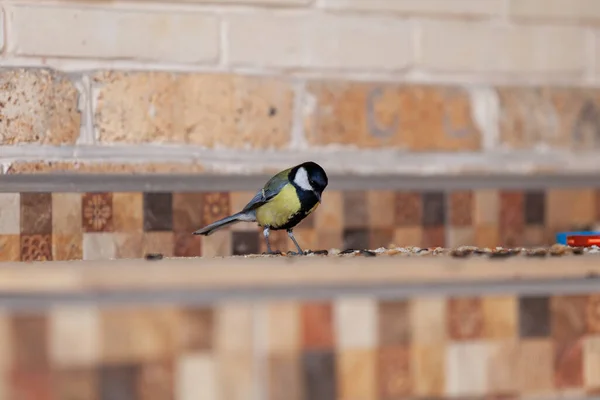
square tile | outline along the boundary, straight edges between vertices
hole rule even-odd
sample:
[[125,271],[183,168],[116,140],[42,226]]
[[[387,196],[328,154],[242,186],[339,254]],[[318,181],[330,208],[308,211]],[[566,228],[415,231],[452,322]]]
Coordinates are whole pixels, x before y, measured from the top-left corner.
[[102,193],[86,193],[82,194],[81,206],[82,218],[82,226],[84,232],[111,232],[114,230],[113,223],[113,201],[111,192],[106,192]]
[[577,340],[586,333],[587,329],[586,322],[586,307],[588,303],[588,296],[582,295],[573,295],[561,296],[557,295],[550,298],[550,309],[551,335],[556,344],[560,345],[568,342],[572,342]]
[[400,227],[413,227],[422,225],[423,213],[423,205],[421,193],[417,192],[409,192],[404,191],[395,193],[395,226]]
[[425,228],[432,227],[437,227],[445,225],[446,221],[446,197],[444,192],[424,192],[422,195],[422,200],[423,204],[422,208],[423,212],[422,217],[422,224]]
[[[228,303],[215,306],[215,339],[216,349],[220,352],[233,354],[250,353],[253,347],[254,336],[253,321],[253,306],[246,303]],[[240,332],[245,332],[241,336]]]
[[100,400],[99,377],[95,368],[69,368],[56,370],[52,373],[53,389],[54,399],[73,399]]
[[101,366],[99,376],[100,400],[130,400],[138,400],[137,389],[136,383],[139,375],[139,366],[135,365],[116,365],[112,366]]
[[301,309],[301,323],[302,341],[304,349],[330,349],[334,347],[334,325],[332,307],[330,303],[307,302],[302,304]]
[[49,366],[48,337],[48,319],[44,314],[38,313],[22,313],[12,316],[10,322],[13,362],[13,368],[20,370],[38,371],[45,370]]
[[376,228],[369,230],[369,249],[375,249],[383,247],[388,248],[394,243],[394,235],[395,233],[394,228]]
[[588,296],[588,300],[586,306],[586,324],[588,333],[596,334],[600,334],[600,294],[592,294]]
[[[256,192],[246,191],[233,191],[229,193],[230,205],[232,212],[237,212],[243,209],[246,205],[254,196]],[[256,224],[250,223],[239,223],[231,226],[231,231],[256,231]],[[322,204],[318,209],[322,211],[324,205]],[[203,221],[201,218],[200,222],[199,227],[203,225]]]
[[142,258],[144,254],[143,253],[143,232],[127,232],[125,233],[115,233],[113,237],[114,247],[115,245],[116,258],[120,259],[127,258]]
[[386,399],[392,399],[408,397],[413,394],[413,380],[411,363],[412,359],[410,349],[402,346],[396,347],[382,347],[378,349],[377,360],[377,391],[379,398]]
[[100,361],[100,348],[101,344],[100,331],[100,318],[96,308],[87,306],[61,306],[50,311],[49,316],[49,352],[53,365],[61,367],[71,367],[92,366]]
[[58,193],[54,192],[52,195],[52,233],[55,235],[80,235],[82,232],[82,199],[80,193]]
[[20,193],[20,212],[21,234],[30,235],[48,235],[52,233],[52,197],[51,193]]
[[344,229],[343,234],[343,249],[369,249],[369,233],[368,229],[364,228],[357,228],[355,229]]
[[411,341],[411,312],[409,300],[389,300],[387,301],[380,301],[378,305],[378,321],[379,343],[382,346],[387,346],[408,345]]
[[334,327],[337,345],[342,349],[369,348],[376,346],[377,342],[378,331],[377,305],[375,300],[371,298],[349,297],[337,299],[334,303]]
[[277,353],[293,353],[298,351],[301,346],[301,331],[300,308],[298,303],[290,301],[267,302],[266,309],[268,322],[267,323],[267,346],[270,352]]
[[492,248],[500,245],[500,239],[499,230],[497,225],[481,225],[475,227],[475,245],[479,247],[488,248]]
[[20,234],[21,226],[20,217],[21,219],[20,204],[20,193],[0,193],[0,235]]
[[488,390],[493,393],[518,393],[518,378],[516,366],[519,361],[519,342],[515,339],[508,339],[504,340],[496,340],[488,342],[489,350],[489,360],[487,368]]
[[137,377],[136,387],[139,400],[175,400],[174,367],[173,362],[169,361],[158,361],[142,364]]
[[512,296],[490,296],[482,297],[482,307],[484,318],[483,332],[485,338],[498,340],[505,339],[512,339],[518,337],[518,306],[516,297]]
[[583,337],[570,342],[554,344],[554,384],[556,388],[563,389],[583,387],[584,383],[584,361],[583,356],[584,344]]
[[232,243],[232,232],[226,230],[222,230],[224,231],[219,231],[209,236],[201,236],[202,243],[201,245],[202,251],[202,255],[207,258],[214,257],[223,257],[231,255]]
[[10,398],[20,400],[54,400],[52,397],[52,385],[50,372],[47,370],[15,370],[7,373],[10,384]]
[[600,335],[591,335],[583,338],[583,364],[584,386],[590,388],[600,389]]
[[319,231],[317,227],[316,232],[316,243],[318,244],[318,248],[323,249],[343,249],[343,235],[342,231]]
[[468,227],[472,225],[474,220],[473,216],[474,208],[474,195],[473,191],[465,190],[467,191],[454,191],[449,194],[449,222],[451,227]]
[[[256,393],[257,387],[257,372],[252,353],[251,352],[239,354],[220,354],[218,360],[218,387],[220,398],[227,399],[246,399],[249,393]],[[235,386],[230,383],[235,381]]]
[[481,396],[487,393],[489,383],[487,371],[487,365],[489,358],[489,346],[484,342],[473,341],[469,342],[454,343],[447,345],[446,354],[445,370],[447,374],[445,384],[445,393],[450,396]]
[[232,255],[239,255],[260,254],[260,244],[259,240],[262,239],[257,232],[245,231],[233,231],[232,234]]
[[[292,250],[297,251],[290,238],[285,230],[271,230],[269,236],[269,242],[272,250],[275,251],[286,252]],[[243,233],[247,233],[249,237],[250,233],[256,236],[259,246],[258,253],[263,253],[267,251],[266,242],[263,232],[262,228],[258,227],[255,231],[249,232],[244,231]],[[233,235],[237,232],[232,232],[231,234],[233,242]],[[294,232],[295,237],[297,228]],[[299,242],[302,247],[303,244]]]
[[188,232],[174,232],[174,250],[173,252],[175,257],[198,257],[202,255],[202,243],[201,236],[196,235],[192,235]]
[[142,193],[134,192],[115,192],[112,199],[113,207],[113,224],[115,232],[134,233],[139,233],[143,231],[144,225],[144,198]]
[[550,246],[553,244],[554,240],[547,241],[547,232],[544,226],[539,226],[531,225],[525,227],[522,239],[521,245],[524,247],[529,247]]
[[542,189],[537,191],[526,191],[524,197],[524,204],[525,224],[530,225],[545,225],[545,208],[546,202],[545,193]]
[[203,198],[202,203],[203,207],[202,211],[203,221],[203,225],[207,225],[230,215],[231,214],[229,193],[223,192],[215,192],[213,193],[203,193]]
[[345,228],[354,229],[365,229],[368,227],[369,217],[369,211],[367,208],[367,193],[364,191],[343,191],[343,220]]
[[203,205],[204,193],[199,192],[173,193],[173,230],[176,232],[184,232],[190,234],[203,226]]
[[214,309],[210,307],[190,307],[180,310],[181,315],[180,318],[181,323],[180,334],[180,346],[183,351],[202,352],[208,352],[212,350],[215,342],[215,322]]
[[104,364],[131,364],[144,361],[160,359],[174,354],[179,344],[179,315],[175,310],[165,307],[154,307],[150,309],[120,306],[122,307],[104,308],[100,311],[101,359]]
[[513,247],[522,242],[525,221],[524,218],[524,197],[522,192],[516,191],[501,191],[500,194],[500,222],[499,220],[500,241],[502,245]]
[[306,398],[304,395],[304,385],[302,373],[302,367],[299,353],[292,352],[288,353],[281,353],[273,354],[268,356],[268,400],[302,400]]
[[83,236],[83,260],[107,260],[116,258],[116,254],[115,234],[111,233],[85,233]]
[[536,297],[519,297],[519,326],[520,338],[549,337],[551,328],[550,313],[550,301],[548,297],[540,296]]
[[435,345],[420,345],[412,346],[411,351],[411,372],[413,380],[413,387],[414,395],[418,397],[443,397],[445,388],[445,347],[442,343]]
[[577,226],[586,225],[594,221],[595,213],[595,194],[593,189],[563,189],[553,188],[546,191],[546,212],[545,219],[548,226],[557,229],[572,229]]
[[395,193],[392,191],[387,191],[381,190],[375,191],[371,190],[367,192],[368,227],[375,228],[390,229],[394,227],[395,199]]
[[419,226],[411,227],[395,228],[394,233],[393,244],[397,246],[404,247],[412,246],[421,247],[423,240],[423,228]]
[[594,202],[595,204],[595,221],[600,221],[600,188],[599,188],[595,190],[595,192],[594,196],[595,200]]
[[317,232],[321,232],[342,231],[344,224],[344,202],[342,194],[340,191],[325,191],[322,199],[322,203],[314,213],[315,217],[314,226]]
[[21,249],[20,236],[17,234],[13,235],[0,235],[0,262],[9,261],[20,261],[21,257]]
[[173,226],[173,199],[171,193],[152,192],[152,193],[143,193],[143,204],[144,224],[143,222],[144,231],[148,232],[161,231],[171,231]]
[[59,234],[54,234],[52,237],[52,259],[56,261],[63,260],[83,260],[83,234],[77,234],[67,235]]
[[421,247],[425,248],[446,247],[446,232],[443,226],[437,227],[426,227],[423,229],[422,236]]
[[336,362],[336,368],[338,387],[338,398],[343,399],[355,399],[374,400],[378,399],[377,391],[376,368],[376,351],[373,349],[353,349],[351,350],[343,350],[337,355]]
[[478,339],[483,337],[484,329],[484,316],[481,298],[473,297],[458,297],[449,299],[447,305],[447,313],[448,329],[449,335],[452,340],[459,341]]
[[487,189],[483,190],[477,190],[474,194],[474,225],[483,225],[487,226],[492,225],[497,225],[499,220],[500,212],[500,198],[498,190]]
[[[9,311],[0,311],[0,343],[3,343],[0,347],[0,371],[7,371],[15,366],[13,366],[15,357],[14,354],[15,349],[13,336],[14,332],[13,325],[12,316]],[[3,395],[3,387],[7,384],[0,378],[0,395]]]
[[442,297],[430,297],[426,298],[413,298],[409,299],[411,310],[410,316],[411,320],[410,326],[412,330],[411,337],[413,344],[420,344],[427,345],[444,343],[448,337],[447,328],[447,318],[446,299]]
[[446,230],[446,235],[447,241],[446,246],[452,248],[463,246],[474,246],[476,242],[476,232],[475,228],[471,227],[451,227]]
[[174,232],[160,232],[156,231],[154,232],[145,232],[143,235],[142,244],[142,248],[143,254],[156,253],[161,254],[166,257],[172,257],[174,252],[175,244]]
[[519,392],[523,395],[548,394],[554,387],[554,377],[553,368],[554,364],[553,347],[552,341],[547,339],[528,339],[519,341],[518,350],[518,361],[515,366],[517,381]]
[[[299,227],[294,229],[293,233],[296,239],[303,250],[310,250],[321,249],[323,248],[320,244],[317,239],[317,232],[312,228],[308,229]],[[296,251],[295,247],[288,237],[288,250]],[[262,238],[262,235],[259,235],[259,243]]]
[[31,235],[20,235],[20,257],[21,261],[52,261],[52,239],[51,235],[41,234],[35,234]]
[[218,371],[217,364],[212,356],[206,353],[188,353],[180,356],[177,361],[175,369],[175,399],[180,400],[219,399]]
[[335,400],[338,398],[337,391],[337,373],[336,369],[335,356],[332,350],[305,350],[302,354],[301,360],[305,399],[324,400]]

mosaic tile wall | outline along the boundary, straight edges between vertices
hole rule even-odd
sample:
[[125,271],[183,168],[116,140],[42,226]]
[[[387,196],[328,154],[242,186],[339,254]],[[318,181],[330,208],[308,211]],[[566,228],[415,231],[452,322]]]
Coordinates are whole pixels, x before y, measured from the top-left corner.
[[[218,256],[264,252],[265,247],[260,228],[254,224],[240,223],[225,231],[206,237],[190,235],[196,229],[243,207],[252,196],[251,192],[211,193],[110,193],[0,193],[0,261],[17,260],[50,260],[97,259],[142,257],[145,253],[158,252],[168,256]],[[552,189],[537,191],[486,190],[441,192],[346,191],[326,191],[321,206],[295,229],[295,235],[304,249],[354,248],[375,248],[392,244],[423,247],[468,245],[487,246],[532,246],[553,244],[556,231],[594,226],[600,223],[600,189]],[[273,232],[273,248],[284,251],[294,249],[285,232]]]
[[415,297],[408,300],[380,300],[358,297],[342,297],[333,301],[307,302],[275,300],[252,303],[225,303],[212,306],[178,307],[122,307],[62,306],[36,313],[3,314],[0,318],[0,398],[11,400],[93,400],[243,400],[376,400],[457,398],[462,399],[496,399],[543,398],[560,393],[580,398],[600,392],[600,293],[576,296],[530,297],[511,296],[456,298]]

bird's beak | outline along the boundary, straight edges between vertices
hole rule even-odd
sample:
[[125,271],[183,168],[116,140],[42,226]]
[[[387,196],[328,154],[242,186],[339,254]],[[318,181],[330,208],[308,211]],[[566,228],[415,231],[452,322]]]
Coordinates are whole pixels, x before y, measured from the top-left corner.
[[321,195],[319,193],[315,192],[314,192],[318,199],[318,202],[321,203]]

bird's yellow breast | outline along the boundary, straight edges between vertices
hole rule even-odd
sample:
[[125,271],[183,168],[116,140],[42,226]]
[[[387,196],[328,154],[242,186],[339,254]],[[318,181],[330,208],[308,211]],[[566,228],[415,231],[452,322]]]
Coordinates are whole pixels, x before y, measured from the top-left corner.
[[257,222],[262,226],[270,226],[276,228],[284,225],[296,214],[301,210],[301,204],[295,189],[293,185],[287,183],[280,191],[280,192],[267,203],[259,207],[256,211]]

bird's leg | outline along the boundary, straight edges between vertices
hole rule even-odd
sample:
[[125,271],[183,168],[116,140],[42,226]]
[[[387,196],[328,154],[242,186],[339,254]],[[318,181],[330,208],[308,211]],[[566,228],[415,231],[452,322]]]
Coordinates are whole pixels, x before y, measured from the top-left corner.
[[288,235],[295,245],[298,251],[297,255],[299,255],[303,254],[303,251],[297,242],[293,234],[292,229],[288,229],[287,231]]
[[265,238],[267,249],[267,253],[269,254],[273,254],[272,250],[271,249],[269,239],[270,230],[269,226],[266,226],[263,231],[263,234]]

